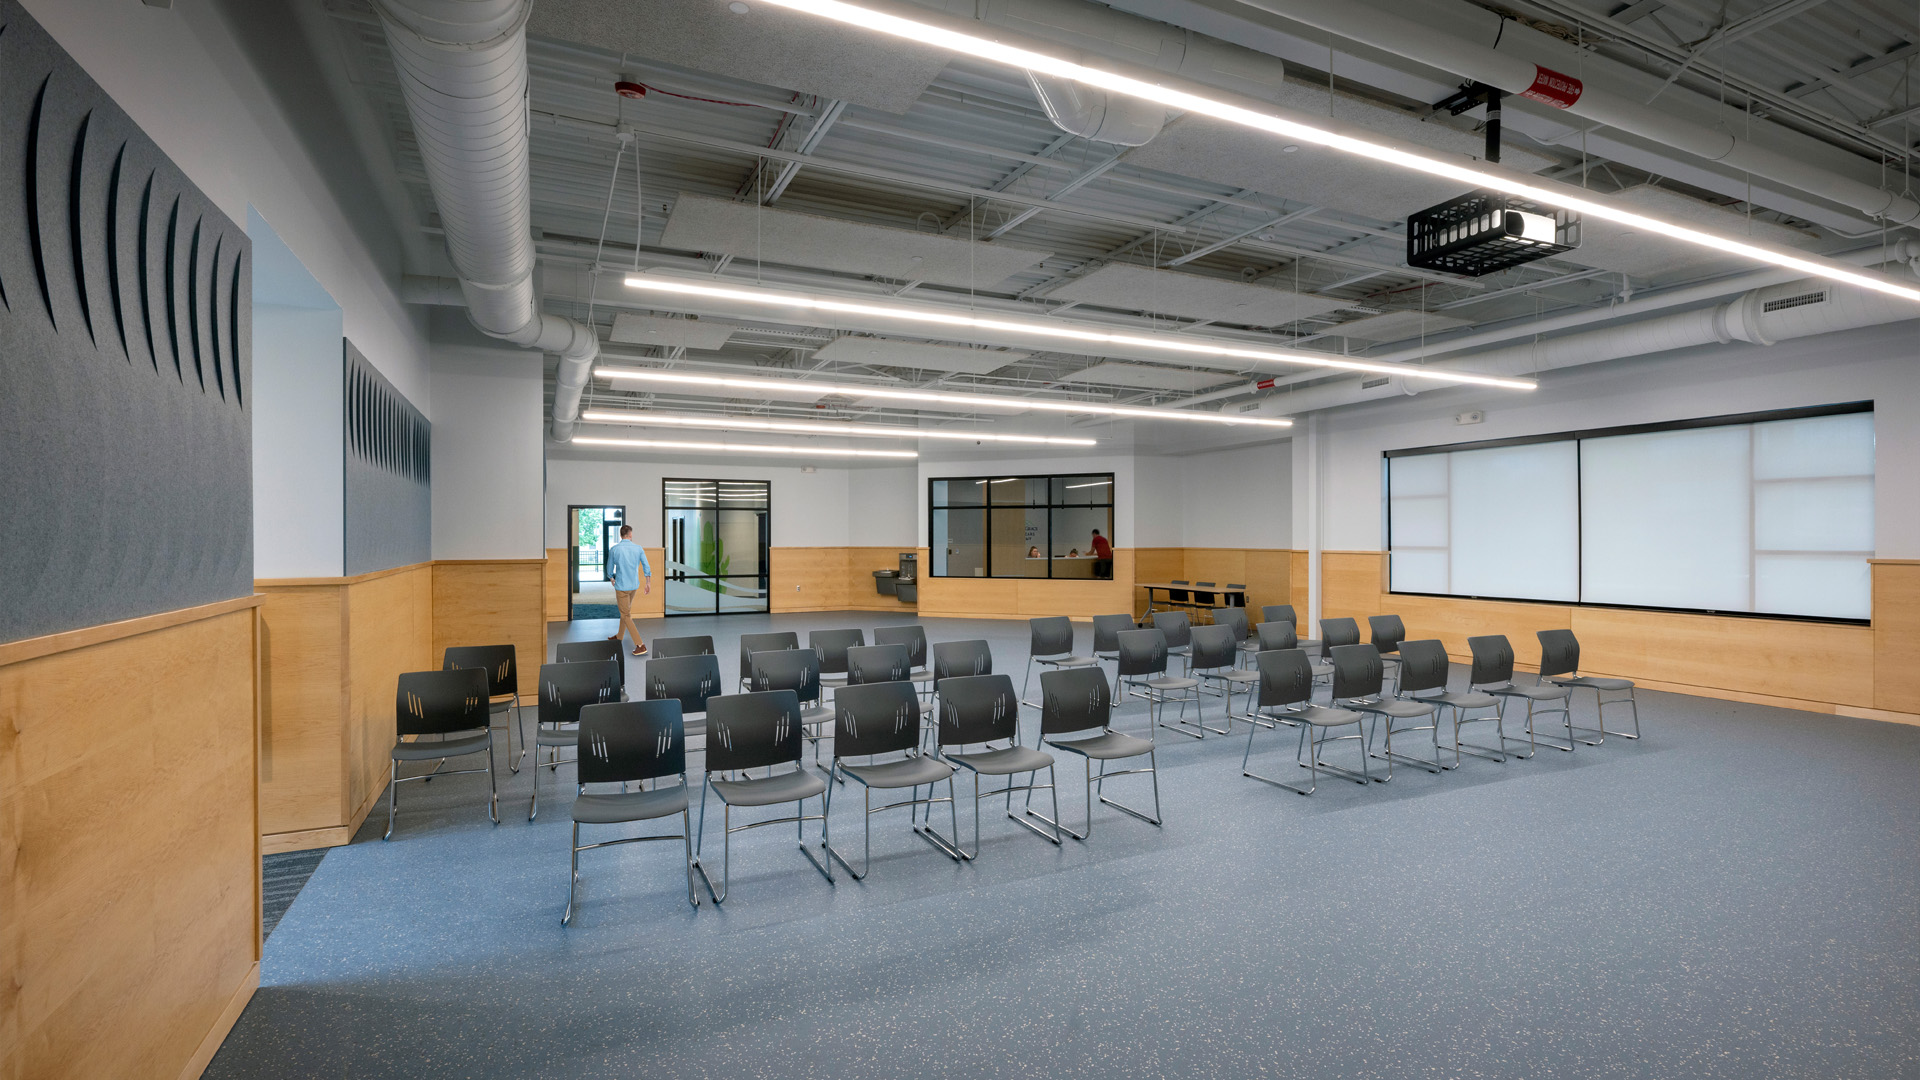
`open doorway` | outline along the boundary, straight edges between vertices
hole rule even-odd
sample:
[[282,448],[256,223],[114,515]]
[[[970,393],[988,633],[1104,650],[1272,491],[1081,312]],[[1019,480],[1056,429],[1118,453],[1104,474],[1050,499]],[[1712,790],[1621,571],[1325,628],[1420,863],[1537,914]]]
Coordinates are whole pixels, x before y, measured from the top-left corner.
[[569,621],[580,619],[618,618],[618,613],[607,553],[619,539],[619,530],[626,522],[625,506],[585,505],[570,505],[568,509],[569,534]]

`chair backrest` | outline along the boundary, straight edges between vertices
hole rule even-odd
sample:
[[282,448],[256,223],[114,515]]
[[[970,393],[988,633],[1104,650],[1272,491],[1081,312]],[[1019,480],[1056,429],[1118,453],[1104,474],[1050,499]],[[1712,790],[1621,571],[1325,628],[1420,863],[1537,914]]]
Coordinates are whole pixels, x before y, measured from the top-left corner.
[[1210,591],[1199,591],[1215,587],[1217,583],[1210,581],[1198,581],[1194,583],[1196,587],[1193,593],[1193,603],[1210,607],[1215,601],[1215,594]]
[[579,711],[577,780],[579,784],[639,781],[685,773],[684,725],[678,700],[667,699],[632,702],[613,702],[588,705]]
[[866,645],[864,631],[857,629],[832,629],[811,631],[808,638],[809,646],[820,656],[822,673],[843,674],[847,671],[846,653],[849,648]]
[[1259,651],[1282,651],[1298,648],[1298,641],[1294,624],[1289,621],[1267,621],[1259,624],[1255,627]]
[[1004,674],[974,676],[957,676],[942,680],[937,687],[938,742],[942,746],[961,746],[1000,740],[1017,740],[1019,701],[1010,677]]
[[878,645],[898,644],[907,646],[910,665],[915,668],[925,668],[928,663],[928,642],[923,626],[916,624],[877,627],[873,632],[873,642]]
[[836,759],[912,750],[919,745],[920,705],[914,685],[906,680],[849,685],[836,691],[834,698],[835,730],[833,752]]
[[479,668],[487,673],[489,696],[517,695],[517,678],[515,645],[448,647],[443,654],[443,670],[466,668]]
[[684,715],[706,712],[710,698],[719,693],[721,686],[718,658],[709,653],[652,659],[646,662],[644,678],[646,699],[653,700],[673,698],[679,700]]
[[1442,642],[1434,638],[1402,642],[1400,646],[1401,666],[1398,682],[1399,692],[1410,694],[1419,691],[1446,688],[1450,672],[1449,659]]
[[964,677],[984,675],[992,673],[992,663],[989,645],[984,639],[934,643],[933,648],[933,663],[934,685],[937,692],[942,680],[951,677]]
[[1238,640],[1231,626],[1212,624],[1192,628],[1190,636],[1192,648],[1190,667],[1195,670],[1226,668],[1234,665],[1238,657]]
[[1154,627],[1165,635],[1167,648],[1172,649],[1190,645],[1191,623],[1188,613],[1182,611],[1154,612],[1153,619]]
[[621,642],[602,639],[592,639],[584,641],[561,642],[555,645],[555,663],[594,662],[612,659],[618,666],[619,676],[623,686],[626,678],[626,655]]
[[1042,704],[1041,735],[1055,735],[1106,727],[1110,724],[1112,707],[1110,686],[1099,667],[1081,667],[1045,672],[1041,675]]
[[714,696],[706,702],[708,733],[705,764],[709,773],[761,768],[789,762],[798,764],[802,756],[803,736],[799,701],[792,690]]
[[653,658],[668,658],[692,655],[710,655],[715,653],[713,637],[706,635],[666,638],[656,638],[651,642],[650,651]]
[[847,653],[848,684],[865,684],[891,682],[906,680],[911,671],[908,649],[903,644],[850,647]]
[[1054,657],[1072,653],[1074,646],[1074,632],[1071,619],[1065,616],[1030,619],[1030,657]]
[[1230,607],[1244,608],[1246,597],[1245,591],[1247,587],[1245,583],[1230,583],[1226,587],[1229,591],[1223,597],[1223,602]]
[[1309,702],[1313,686],[1312,667],[1305,650],[1297,649],[1259,652],[1255,658],[1256,668],[1260,676],[1259,707],[1281,707]]
[[1384,667],[1378,650],[1369,643],[1334,646],[1330,652],[1334,669],[1331,694],[1333,700],[1376,697],[1382,693]]
[[491,723],[487,673],[477,668],[455,668],[446,670],[403,673],[399,676],[396,695],[396,734],[401,735],[439,734],[485,728]]
[[1331,650],[1335,647],[1361,643],[1357,620],[1350,618],[1328,618],[1321,620],[1321,654],[1323,658],[1331,657]]
[[[1191,601],[1190,591],[1183,589],[1169,589],[1168,594],[1169,602],[1182,603],[1187,603]],[[1190,581],[1186,579],[1174,579],[1170,584],[1177,585],[1191,585]]]
[[563,725],[577,722],[580,710],[587,705],[618,701],[623,683],[618,662],[610,660],[567,662],[542,665],[539,671],[538,704],[538,723],[546,725]]
[[750,680],[753,676],[751,657],[753,653],[781,650],[799,650],[797,633],[789,631],[755,634],[743,634],[740,638],[740,678]]
[[1397,615],[1373,615],[1368,617],[1372,645],[1382,654],[1392,654],[1398,651],[1401,643],[1406,637],[1406,631],[1401,617]]
[[1477,686],[1510,682],[1513,676],[1514,664],[1514,653],[1508,639],[1503,635],[1469,637],[1468,643],[1472,656],[1470,685]]
[[1168,659],[1167,640],[1163,631],[1156,627],[1122,632],[1117,635],[1118,649],[1118,674],[1122,676],[1157,675],[1166,673]]
[[819,656],[810,649],[770,649],[751,654],[748,684],[754,692],[792,690],[802,704],[820,701]]
[[1542,679],[1563,675],[1576,675],[1579,667],[1580,649],[1577,639],[1570,629],[1539,630],[1536,635],[1543,651],[1538,673]]
[[1297,634],[1298,620],[1294,605],[1263,605],[1261,609],[1263,622],[1283,622],[1294,628]]
[[1113,653],[1118,651],[1117,635],[1122,632],[1137,629],[1137,624],[1131,615],[1124,614],[1094,615],[1093,622],[1093,649],[1095,653]]
[[1235,642],[1245,641],[1249,636],[1249,623],[1244,609],[1229,606],[1212,609],[1213,624],[1230,627]]

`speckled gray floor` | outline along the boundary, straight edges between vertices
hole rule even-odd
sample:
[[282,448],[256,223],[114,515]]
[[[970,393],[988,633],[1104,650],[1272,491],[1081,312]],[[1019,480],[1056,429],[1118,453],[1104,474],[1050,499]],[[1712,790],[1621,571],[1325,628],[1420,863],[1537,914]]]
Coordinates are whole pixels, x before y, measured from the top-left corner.
[[[582,907],[568,930],[557,923],[565,900],[568,771],[545,779],[539,823],[525,822],[528,771],[504,785],[501,826],[486,822],[483,776],[406,787],[394,842],[380,843],[377,812],[354,843],[329,854],[267,943],[262,986],[205,1074],[209,1077],[1049,1076],[1695,1078],[1920,1077],[1920,728],[1643,692],[1647,738],[1505,764],[1477,761],[1439,777],[1403,768],[1389,786],[1327,783],[1310,799],[1240,778],[1242,739],[1161,737],[1164,830],[1101,812],[1090,841],[1057,848],[990,814],[979,861],[956,866],[910,833],[904,813],[877,816],[872,876],[829,886],[778,827],[736,836],[732,897],[690,910],[674,844],[631,846],[583,855]],[[741,632],[907,621],[898,612],[679,620],[649,633],[715,633],[724,661]],[[1017,682],[1026,653],[1025,624],[934,620],[933,640],[985,636]],[[858,844],[857,814],[835,812],[840,841]]]

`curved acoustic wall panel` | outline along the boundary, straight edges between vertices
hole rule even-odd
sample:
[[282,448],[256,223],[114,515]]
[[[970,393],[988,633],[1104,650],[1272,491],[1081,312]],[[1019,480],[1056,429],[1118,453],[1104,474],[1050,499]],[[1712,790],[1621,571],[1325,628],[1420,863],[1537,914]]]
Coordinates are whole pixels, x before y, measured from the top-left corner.
[[14,0],[0,3],[0,642],[214,602],[251,593],[250,248],[245,230],[217,209]]
[[431,426],[421,413],[371,365],[350,341],[344,342],[344,528],[345,574],[354,575],[427,561],[431,556]]

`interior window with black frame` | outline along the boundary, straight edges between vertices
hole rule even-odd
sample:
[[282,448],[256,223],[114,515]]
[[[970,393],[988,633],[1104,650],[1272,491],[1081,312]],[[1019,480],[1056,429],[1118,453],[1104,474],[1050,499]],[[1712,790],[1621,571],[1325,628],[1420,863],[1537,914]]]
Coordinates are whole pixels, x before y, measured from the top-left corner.
[[[1112,577],[1110,550],[1114,513],[1114,477],[1111,473],[1044,476],[994,476],[939,478],[929,480],[930,575],[938,577],[1101,579]],[[1095,549],[1108,545],[1108,557],[1102,557]]]

